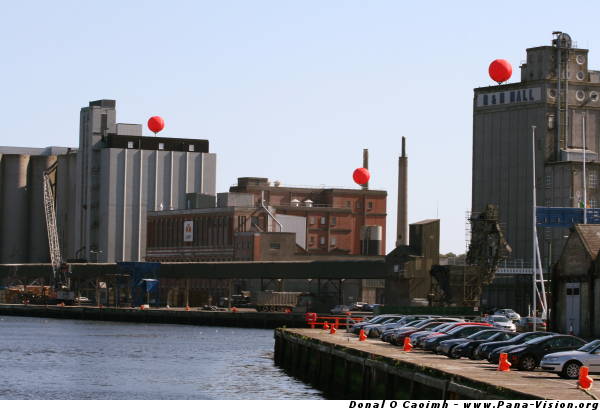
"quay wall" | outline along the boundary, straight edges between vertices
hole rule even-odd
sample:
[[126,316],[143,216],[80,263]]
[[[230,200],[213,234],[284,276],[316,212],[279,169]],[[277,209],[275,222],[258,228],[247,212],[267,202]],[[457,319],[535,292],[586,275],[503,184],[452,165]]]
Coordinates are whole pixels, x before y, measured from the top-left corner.
[[[348,399],[378,400],[383,399],[398,400],[417,399],[444,400],[448,399],[457,400],[522,399],[527,400],[539,399],[543,397],[514,390],[494,384],[470,380],[442,370],[401,360],[346,346],[330,341],[312,337],[305,332],[300,332],[296,329],[275,329],[275,363],[290,374],[323,391],[329,399]],[[347,338],[355,338],[354,334]]]
[[149,309],[143,310],[132,308],[99,307],[83,306],[69,306],[61,307],[57,306],[10,304],[0,304],[0,315],[40,317],[67,319],[113,321],[149,323],[184,324],[191,325],[260,328],[273,329],[279,327],[306,327],[306,322],[303,314],[291,313],[252,312],[228,312],[175,309]]

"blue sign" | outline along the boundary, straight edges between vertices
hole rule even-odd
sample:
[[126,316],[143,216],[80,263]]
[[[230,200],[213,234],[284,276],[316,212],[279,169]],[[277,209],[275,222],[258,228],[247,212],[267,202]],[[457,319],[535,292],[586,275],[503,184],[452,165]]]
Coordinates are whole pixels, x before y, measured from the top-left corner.
[[[583,224],[584,208],[552,207],[536,207],[536,222],[539,227],[569,228],[576,224]],[[600,224],[600,208],[586,208],[587,216],[587,224]]]

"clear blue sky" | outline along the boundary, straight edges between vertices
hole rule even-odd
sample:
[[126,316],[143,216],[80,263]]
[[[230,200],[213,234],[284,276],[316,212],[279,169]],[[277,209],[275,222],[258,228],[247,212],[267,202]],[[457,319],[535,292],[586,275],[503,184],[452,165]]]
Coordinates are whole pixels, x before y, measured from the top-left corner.
[[143,123],[154,114],[166,118],[165,137],[209,138],[212,152],[218,153],[217,191],[226,191],[238,176],[262,176],[288,184],[353,187],[351,172],[362,163],[362,148],[370,148],[371,187],[388,190],[388,252],[392,247],[396,232],[397,159],[402,135],[406,135],[409,160],[409,222],[441,217],[441,252],[464,252],[465,213],[470,207],[471,182],[472,88],[492,84],[486,73],[489,62],[504,57],[514,65],[513,81],[520,81],[519,68],[527,47],[550,45],[552,30],[567,31],[580,47],[591,49],[589,67],[600,69],[599,4],[594,1],[574,3],[545,1],[455,2],[345,1],[237,1],[99,1],[5,2],[2,6],[0,30],[1,130],[0,145],[33,146],[78,146],[79,109],[91,100],[104,98],[117,99],[118,122]]

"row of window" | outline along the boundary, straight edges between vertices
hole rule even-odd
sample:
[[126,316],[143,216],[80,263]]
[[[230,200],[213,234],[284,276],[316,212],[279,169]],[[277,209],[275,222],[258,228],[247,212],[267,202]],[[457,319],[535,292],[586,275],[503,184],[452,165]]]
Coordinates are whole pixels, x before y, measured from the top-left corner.
[[[319,236],[319,245],[323,246],[326,244],[326,240],[325,236]],[[337,240],[335,236],[332,236],[330,239],[330,245],[332,246],[336,246],[337,244]],[[309,244],[310,246],[314,246],[315,242],[315,236],[310,236],[309,240]]]
[[[357,201],[356,202],[356,209],[361,209],[362,207],[362,202],[363,201],[359,200]],[[352,208],[352,202],[349,200],[348,199],[345,203],[345,207],[348,208]],[[372,201],[368,201],[367,204],[367,210],[371,210],[373,207],[373,203]]]
[[[128,141],[127,143],[127,147],[128,149],[132,149],[135,148],[135,142],[133,141]],[[189,152],[193,152],[195,151],[195,147],[193,144],[189,144],[188,146],[188,150]],[[158,143],[158,150],[164,150],[165,146],[165,144],[163,143]]]

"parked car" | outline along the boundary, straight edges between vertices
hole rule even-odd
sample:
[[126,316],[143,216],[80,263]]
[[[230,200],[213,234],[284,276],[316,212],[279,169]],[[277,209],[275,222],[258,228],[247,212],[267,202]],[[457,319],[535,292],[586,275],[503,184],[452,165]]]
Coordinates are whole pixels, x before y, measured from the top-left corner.
[[498,315],[505,316],[511,320],[516,321],[520,320],[521,316],[513,310],[511,309],[499,309],[494,312],[494,315]]
[[350,309],[348,306],[344,305],[337,305],[329,311],[333,314],[343,314],[350,311]]
[[585,366],[589,368],[589,373],[600,373],[600,340],[595,340],[575,350],[561,352],[548,354],[543,357],[539,366],[544,370],[557,373],[562,377],[569,379],[577,379],[579,375],[580,366]]
[[487,328],[491,328],[491,325],[486,323],[469,323],[468,325],[462,326],[458,326],[451,330],[446,334],[432,335],[426,338],[423,344],[423,348],[437,353],[437,349],[440,343],[446,340],[467,337],[471,335]]
[[516,333],[512,332],[504,331],[499,331],[486,339],[470,340],[457,346],[454,350],[454,353],[460,357],[467,357],[471,359],[475,359],[475,351],[481,344],[485,343],[506,341],[516,336]]
[[505,316],[499,315],[493,315],[485,318],[484,321],[488,323],[497,328],[514,332],[516,331],[516,327],[512,320]]
[[382,315],[378,315],[371,318],[367,320],[357,323],[353,324],[350,329],[351,333],[359,334],[360,330],[369,325],[372,324],[380,323],[386,320],[386,319],[396,315],[390,314],[384,314]]
[[78,297],[76,297],[75,300],[76,303],[89,303],[90,301],[90,299],[86,297],[82,296]]
[[452,338],[448,340],[445,340],[440,343],[437,348],[437,352],[445,355],[450,358],[457,359],[461,357],[462,353],[458,348],[461,345],[468,342],[473,341],[487,340],[492,336],[505,331],[498,329],[484,329],[465,337],[459,338]]
[[519,334],[509,340],[496,342],[484,343],[475,349],[473,360],[482,359],[489,359],[491,352],[497,348],[511,345],[515,345],[524,343],[535,338],[550,335],[553,333],[539,331],[541,332],[531,332]]
[[421,331],[413,333],[410,337],[410,341],[413,346],[418,347],[422,347],[422,341],[427,337],[433,334],[441,334],[445,333],[460,324],[465,324],[470,322],[459,322],[457,323],[445,323],[438,326],[428,331]]
[[396,325],[404,319],[404,316],[400,315],[391,316],[387,317],[384,321],[374,324],[366,325],[363,329],[368,337],[372,338],[377,337],[381,334],[381,329],[386,325]]
[[534,321],[536,326],[536,331],[547,331],[547,324],[543,319],[534,317],[523,317],[516,323],[517,331],[522,332],[526,332],[533,331],[533,327]]
[[518,345],[508,346],[494,350],[492,354],[492,363],[498,363],[500,353],[508,353],[508,360],[513,368],[517,368],[521,370],[532,371],[540,364],[542,358],[547,354],[572,350],[576,350],[586,344],[584,340],[574,336],[568,335],[551,335],[533,339],[525,343]]
[[432,330],[440,325],[444,326],[450,323],[462,322],[462,319],[450,318],[433,318],[431,319],[424,320],[410,327],[406,326],[402,328],[394,329],[390,330],[386,336],[382,335],[382,340],[389,342],[395,345],[399,345],[403,344],[404,338],[409,336],[416,332]]

